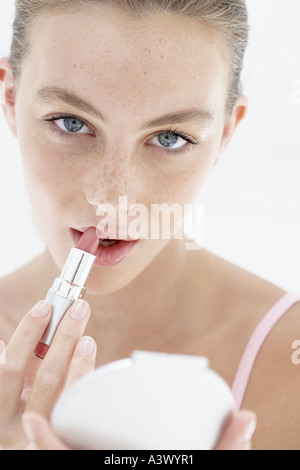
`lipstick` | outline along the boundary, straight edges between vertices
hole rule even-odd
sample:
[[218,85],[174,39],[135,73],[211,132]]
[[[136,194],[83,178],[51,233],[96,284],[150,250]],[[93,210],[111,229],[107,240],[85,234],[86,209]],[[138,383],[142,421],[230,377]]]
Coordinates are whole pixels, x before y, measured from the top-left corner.
[[84,233],[78,243],[76,248],[72,248],[59,278],[55,279],[53,286],[48,292],[45,301],[52,306],[52,317],[43,335],[35,349],[34,355],[39,358],[44,359],[49,349],[60,322],[66,313],[75,301],[84,298],[86,292],[85,285],[96,258],[95,254],[99,245],[99,239],[96,230],[91,228]]

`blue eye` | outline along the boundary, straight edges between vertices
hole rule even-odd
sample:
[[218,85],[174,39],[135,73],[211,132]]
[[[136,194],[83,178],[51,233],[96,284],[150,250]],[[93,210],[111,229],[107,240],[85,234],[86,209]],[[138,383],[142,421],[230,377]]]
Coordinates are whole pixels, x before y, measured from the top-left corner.
[[157,147],[170,151],[174,150],[178,152],[180,150],[188,149],[190,143],[191,144],[196,145],[197,143],[194,138],[187,135],[182,134],[169,130],[171,131],[165,131],[157,133],[152,139],[149,139],[148,143]]
[[[55,127],[60,129],[62,132],[60,133],[66,136],[70,136],[73,134],[85,134],[94,135],[93,131],[90,128],[85,122],[78,118],[74,116],[60,116],[56,117],[49,117],[44,120],[46,121],[55,122]],[[59,132],[58,129],[54,129]]]
[[172,132],[163,132],[155,137],[160,145],[166,148],[170,149],[176,149],[181,148],[188,142],[180,136],[179,135]]
[[[84,123],[78,119],[76,118],[66,118],[62,120],[61,120],[63,125],[67,130],[67,131],[75,133],[80,132],[84,126]],[[59,121],[58,119],[57,124],[60,127],[58,123],[59,123],[60,119]]]

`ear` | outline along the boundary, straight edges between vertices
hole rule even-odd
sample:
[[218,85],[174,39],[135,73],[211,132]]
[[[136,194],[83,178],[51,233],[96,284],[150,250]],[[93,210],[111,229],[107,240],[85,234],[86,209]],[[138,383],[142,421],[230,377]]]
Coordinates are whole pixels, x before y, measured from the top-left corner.
[[216,166],[221,156],[224,152],[228,146],[233,136],[236,129],[245,116],[248,108],[249,103],[247,97],[241,94],[237,99],[231,114],[227,119],[224,128],[221,142],[220,147],[219,155],[215,163]]
[[17,133],[16,118],[15,110],[16,94],[15,83],[12,71],[11,61],[7,58],[0,58],[0,103],[2,106],[6,120],[13,134],[17,137]]

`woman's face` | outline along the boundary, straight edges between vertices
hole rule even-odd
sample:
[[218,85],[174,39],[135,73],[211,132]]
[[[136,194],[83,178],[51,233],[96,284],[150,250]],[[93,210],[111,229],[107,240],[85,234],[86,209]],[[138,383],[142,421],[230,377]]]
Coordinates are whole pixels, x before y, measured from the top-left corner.
[[[226,49],[216,33],[190,19],[163,14],[144,20],[135,20],[103,4],[72,12],[51,14],[40,18],[33,28],[30,52],[24,61],[15,104],[15,127],[20,146],[26,181],[36,221],[47,246],[58,266],[62,267],[80,229],[98,226],[97,207],[101,204],[112,204],[118,213],[120,197],[127,197],[128,205],[142,204],[150,210],[151,204],[191,204],[194,200],[238,120],[237,111],[229,130],[225,123],[225,105],[227,96],[229,67],[226,58]],[[142,239],[127,258],[114,267],[95,267],[89,282],[89,290],[94,293],[106,293],[115,291],[128,284],[151,263],[170,241]]]

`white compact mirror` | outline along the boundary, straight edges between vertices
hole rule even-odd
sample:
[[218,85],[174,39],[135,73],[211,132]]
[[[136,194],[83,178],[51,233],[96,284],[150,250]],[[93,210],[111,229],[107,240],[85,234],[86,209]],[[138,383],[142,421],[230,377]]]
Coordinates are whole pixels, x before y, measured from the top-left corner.
[[223,427],[233,410],[234,402],[230,388],[220,376],[210,369],[207,358],[193,356],[135,351],[130,358],[117,361],[101,367],[80,380],[61,396],[52,412],[52,424],[55,431],[72,449],[97,450],[209,450],[214,448]]

